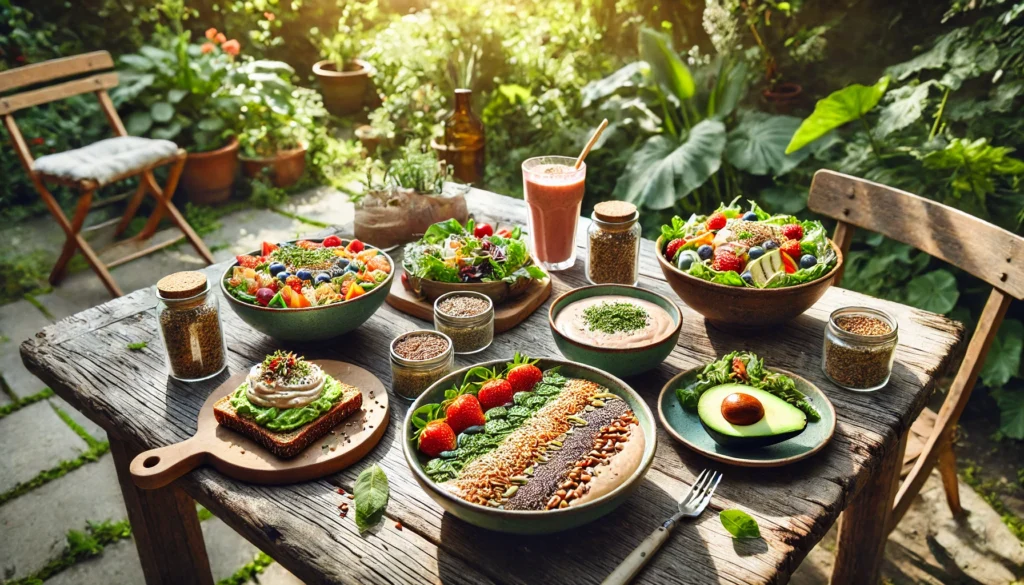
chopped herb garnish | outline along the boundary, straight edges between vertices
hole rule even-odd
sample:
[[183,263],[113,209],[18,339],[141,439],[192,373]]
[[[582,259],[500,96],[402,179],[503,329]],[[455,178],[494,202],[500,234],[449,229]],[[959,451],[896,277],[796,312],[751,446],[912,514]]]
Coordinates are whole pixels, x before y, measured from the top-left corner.
[[589,307],[582,312],[589,330],[612,334],[623,332],[628,333],[646,328],[650,318],[648,312],[643,308],[628,302],[602,303]]

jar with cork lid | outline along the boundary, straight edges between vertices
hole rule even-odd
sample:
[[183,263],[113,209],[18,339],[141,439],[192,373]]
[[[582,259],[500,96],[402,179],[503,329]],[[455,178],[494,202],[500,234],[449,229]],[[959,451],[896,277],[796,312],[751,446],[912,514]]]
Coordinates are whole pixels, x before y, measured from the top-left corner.
[[592,222],[588,230],[588,239],[587,278],[593,284],[616,284],[635,285],[638,280],[639,256],[641,236],[641,227],[638,221],[639,213],[635,205],[622,201],[607,201],[596,204],[591,218]]
[[198,271],[183,271],[166,276],[157,282],[157,318],[166,351],[170,375],[174,378],[182,381],[191,382],[208,379],[220,373],[226,366],[226,350],[217,297],[210,292],[207,276]]

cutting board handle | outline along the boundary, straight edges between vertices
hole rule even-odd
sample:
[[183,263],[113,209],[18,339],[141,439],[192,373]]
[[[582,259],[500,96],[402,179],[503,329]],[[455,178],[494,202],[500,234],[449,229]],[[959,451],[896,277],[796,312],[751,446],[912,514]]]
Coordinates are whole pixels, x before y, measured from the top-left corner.
[[136,456],[131,462],[130,471],[134,482],[140,489],[157,489],[165,486],[204,463],[207,453],[195,436],[186,441],[143,452]]

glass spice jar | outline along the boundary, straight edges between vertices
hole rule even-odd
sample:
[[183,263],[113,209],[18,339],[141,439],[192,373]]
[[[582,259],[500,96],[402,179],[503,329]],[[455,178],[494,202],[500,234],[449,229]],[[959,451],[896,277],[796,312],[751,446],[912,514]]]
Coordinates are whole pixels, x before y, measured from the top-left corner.
[[219,310],[219,302],[215,294],[210,294],[208,281],[204,273],[193,271],[183,271],[166,276],[157,282],[157,318],[165,348],[171,377],[186,382],[205,380],[219,374],[226,366],[226,350]]
[[641,226],[638,221],[639,213],[635,205],[622,201],[607,201],[596,204],[591,218],[592,222],[588,229],[587,280],[593,284],[602,284],[609,283],[631,285],[636,285],[638,278]]
[[397,336],[392,342],[390,348],[392,379],[392,389],[396,395],[413,401],[433,383],[451,372],[454,366],[454,356],[452,340],[445,334],[427,330],[417,330]]
[[486,295],[475,292],[461,292],[457,291],[443,294],[437,298],[434,304],[434,322],[436,330],[448,336],[452,341],[455,354],[472,354],[483,350],[491,345],[494,335],[494,309],[492,300]]
[[883,311],[864,307],[848,307],[832,311],[825,331],[822,364],[823,371],[832,382],[845,389],[864,392],[876,391],[884,387],[890,379],[896,346],[898,342],[898,325],[895,319]]

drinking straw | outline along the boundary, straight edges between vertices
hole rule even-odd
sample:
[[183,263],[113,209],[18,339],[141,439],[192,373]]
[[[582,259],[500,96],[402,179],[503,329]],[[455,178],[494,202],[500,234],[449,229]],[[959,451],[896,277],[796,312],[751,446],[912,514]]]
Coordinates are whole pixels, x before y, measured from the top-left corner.
[[608,119],[604,119],[597,128],[585,146],[583,150],[577,159],[574,166],[575,169],[579,169],[584,160],[602,133],[608,125]]

